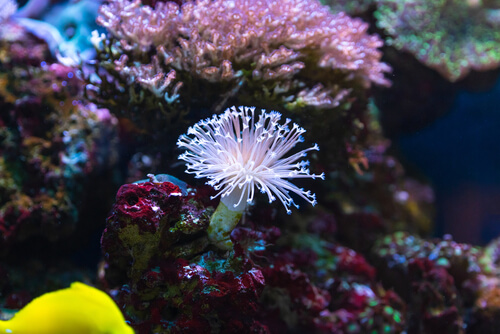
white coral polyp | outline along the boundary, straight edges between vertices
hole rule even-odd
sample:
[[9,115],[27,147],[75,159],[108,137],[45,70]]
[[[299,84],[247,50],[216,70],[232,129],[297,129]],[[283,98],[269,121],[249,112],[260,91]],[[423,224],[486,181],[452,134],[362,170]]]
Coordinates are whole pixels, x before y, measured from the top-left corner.
[[324,174],[319,175],[311,174],[308,168],[309,161],[297,161],[306,156],[308,151],[318,151],[319,147],[316,144],[297,153],[284,157],[296,144],[303,141],[302,134],[306,131],[296,124],[289,128],[291,121],[287,118],[283,125],[278,123],[281,118],[281,114],[274,111],[268,112],[261,110],[257,118],[255,107],[234,107],[228,108],[222,115],[215,115],[210,119],[203,120],[188,129],[187,135],[182,135],[177,142],[178,146],[188,150],[178,157],[187,162],[187,173],[195,174],[197,178],[208,178],[207,184],[213,186],[218,192],[215,197],[221,195],[221,201],[228,207],[235,211],[243,211],[247,203],[253,202],[255,188],[268,195],[269,202],[273,202],[277,198],[281,201],[289,214],[291,205],[299,207],[290,196],[290,192],[296,193],[314,206],[316,203],[315,194],[298,187],[284,179],[301,178],[319,178],[324,179]]

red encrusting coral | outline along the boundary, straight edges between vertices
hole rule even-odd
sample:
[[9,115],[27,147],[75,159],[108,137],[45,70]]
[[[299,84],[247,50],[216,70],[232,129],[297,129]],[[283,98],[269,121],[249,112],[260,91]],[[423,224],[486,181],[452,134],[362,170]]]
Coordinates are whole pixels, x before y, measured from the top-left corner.
[[[343,331],[354,322],[357,327],[356,333],[389,327],[389,333],[397,333],[402,327],[403,307],[396,296],[386,291],[375,282],[375,271],[361,255],[350,249],[322,241],[316,236],[282,237],[279,228],[262,226],[255,230],[245,227],[236,228],[230,236],[235,246],[228,253],[224,254],[208,245],[206,233],[207,224],[212,208],[201,203],[194,189],[190,188],[187,195],[171,182],[147,182],[125,185],[120,189],[101,241],[105,259],[101,280],[108,286],[116,288],[116,298],[139,333],[183,331],[231,333],[237,330],[243,333],[267,333],[281,330],[327,332],[333,330]],[[375,320],[369,323],[365,322],[370,318]],[[342,281],[350,282],[347,287]]]
[[467,312],[484,287],[491,278],[491,262],[483,258],[483,253],[480,248],[455,242],[448,235],[442,240],[425,240],[408,233],[399,232],[379,239],[373,250],[374,262],[382,282],[386,285],[394,287],[395,291],[408,303],[408,308],[412,318],[408,324],[410,330],[428,333],[462,333],[468,319]]
[[[208,226],[208,218],[213,208],[204,206],[197,197],[196,191],[189,189],[188,195],[183,195],[179,187],[169,182],[143,182],[143,183],[124,185],[117,194],[117,201],[108,220],[101,242],[106,262],[103,280],[109,285],[118,285],[128,282],[128,288],[119,290],[118,296],[119,302],[128,305],[128,315],[135,319],[134,326],[142,333],[149,333],[160,328],[165,330],[174,326],[174,332],[186,330],[204,332],[210,332],[210,328],[216,328],[214,321],[218,321],[222,332],[230,332],[237,329],[252,328],[264,328],[252,319],[256,312],[258,299],[265,283],[261,271],[243,254],[226,259],[206,250],[208,243],[204,232]],[[129,281],[122,282],[114,281],[124,270]]]

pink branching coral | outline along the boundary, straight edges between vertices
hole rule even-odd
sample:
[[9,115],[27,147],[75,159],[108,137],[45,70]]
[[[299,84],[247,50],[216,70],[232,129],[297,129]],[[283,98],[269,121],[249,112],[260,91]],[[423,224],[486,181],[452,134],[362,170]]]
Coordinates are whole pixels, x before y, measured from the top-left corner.
[[[240,88],[250,81],[275,83],[266,89],[268,95],[279,96],[292,107],[297,105],[311,105],[322,108],[334,108],[347,93],[333,83],[326,85],[317,83],[307,87],[297,80],[298,76],[316,75],[325,69],[344,74],[342,80],[356,80],[366,87],[372,83],[387,85],[384,73],[389,71],[389,67],[380,61],[381,53],[378,49],[383,43],[378,36],[367,34],[368,25],[360,20],[351,18],[343,13],[332,14],[327,7],[314,0],[257,1],[243,0],[230,1],[226,0],[187,2],[180,7],[172,2],[158,2],[154,8],[141,4],[140,0],[116,0],[102,6],[97,20],[119,44],[111,45],[104,35],[94,34],[93,41],[98,50],[113,49],[115,53],[121,49],[123,53],[119,60],[114,61],[115,69],[131,83],[135,81],[158,96],[162,94],[168,102],[173,102],[181,89],[179,72],[188,72],[190,76],[212,82],[233,83],[229,93],[235,95]],[[152,49],[154,54],[149,61],[141,63],[135,61],[150,56]],[[312,92],[317,98],[309,97]]]
[[146,52],[154,45],[166,64],[170,64],[177,69],[187,69],[211,81],[226,80],[239,76],[237,63],[251,62],[256,64],[252,76],[273,79],[277,76],[289,77],[303,68],[304,64],[297,60],[304,57],[301,51],[309,50],[318,53],[318,66],[323,67],[349,70],[362,77],[367,83],[371,81],[384,85],[388,81],[382,76],[388,67],[380,62],[380,52],[375,50],[383,44],[379,37],[366,35],[367,23],[349,17],[342,13],[332,15],[327,8],[315,1],[293,0],[271,2],[265,1],[231,1],[223,0],[211,1],[207,0],[186,3],[180,9],[174,2],[158,3],[155,9],[141,5],[140,1],[117,0],[101,7],[101,15],[97,21],[105,27],[119,40],[124,50]]

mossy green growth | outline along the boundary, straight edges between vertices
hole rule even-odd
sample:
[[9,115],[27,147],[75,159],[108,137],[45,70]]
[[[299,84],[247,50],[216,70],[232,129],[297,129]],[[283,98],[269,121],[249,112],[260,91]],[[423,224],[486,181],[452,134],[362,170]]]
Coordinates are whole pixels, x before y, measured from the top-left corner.
[[154,233],[147,233],[141,232],[138,225],[131,224],[124,227],[123,228],[120,234],[120,238],[123,244],[129,248],[129,252],[133,255],[133,261],[130,267],[130,276],[133,281],[137,281],[142,273],[149,267],[149,263],[152,257],[154,257],[158,252],[159,245],[161,238],[161,230],[159,230]]
[[221,249],[228,250],[232,248],[233,244],[230,239],[230,235],[232,231],[236,226],[242,217],[243,211],[234,211],[230,209],[221,201],[218,206],[211,218],[209,227],[207,231],[210,241],[216,246]]
[[456,81],[462,78],[472,70],[486,70],[497,68],[500,63],[500,10],[492,7],[488,7],[488,3],[479,1],[447,0],[400,0],[396,1],[380,0],[377,3],[378,8],[374,14],[378,27],[384,29],[388,36],[387,43],[398,49],[410,52],[420,61],[426,65],[438,71],[442,76],[451,81]]

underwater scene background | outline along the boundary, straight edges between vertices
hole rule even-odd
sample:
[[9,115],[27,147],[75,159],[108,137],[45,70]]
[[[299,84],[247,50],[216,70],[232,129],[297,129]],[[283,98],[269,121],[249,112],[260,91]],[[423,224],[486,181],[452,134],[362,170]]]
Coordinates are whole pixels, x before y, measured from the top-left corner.
[[[0,0],[0,320],[0,331],[16,333],[16,321],[30,317],[28,333],[44,334],[40,324],[62,319],[46,333],[88,333],[153,333],[498,333],[500,314],[500,121],[498,114],[500,61],[500,2],[493,0],[207,0],[191,1],[135,0]],[[112,305],[95,315],[92,302],[79,304],[80,290]],[[54,309],[44,305],[59,290]],[[62,306],[69,302],[81,305],[81,309]]]

